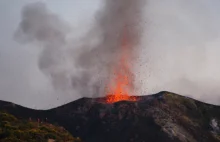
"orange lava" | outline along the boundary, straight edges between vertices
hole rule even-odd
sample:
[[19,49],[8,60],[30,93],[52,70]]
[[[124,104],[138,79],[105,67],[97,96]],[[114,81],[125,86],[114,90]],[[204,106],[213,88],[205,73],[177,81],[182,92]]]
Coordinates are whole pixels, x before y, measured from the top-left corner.
[[130,61],[131,63],[132,55],[132,48],[130,47],[129,40],[126,35],[123,35],[122,44],[120,47],[121,48],[120,56],[119,60],[113,68],[114,77],[112,78],[111,82],[108,86],[107,94],[106,99],[106,103],[112,103],[124,100],[131,101],[137,101],[137,97],[133,96],[131,96],[131,94],[133,87],[133,77],[131,72],[131,68],[129,65]]

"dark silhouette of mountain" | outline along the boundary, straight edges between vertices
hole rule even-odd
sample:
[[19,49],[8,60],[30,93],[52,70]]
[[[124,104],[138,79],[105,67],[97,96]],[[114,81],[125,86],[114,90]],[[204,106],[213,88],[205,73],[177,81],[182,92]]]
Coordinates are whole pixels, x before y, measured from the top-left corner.
[[112,104],[107,104],[102,102],[103,98],[98,98],[94,99],[88,98],[83,98],[53,109],[47,110],[35,110],[27,108],[7,102],[0,102],[0,110],[8,112],[18,117],[25,119],[38,119],[62,126],[70,132],[75,137],[80,137],[85,142],[220,142],[220,131],[219,127],[220,123],[220,107],[204,103],[193,99],[168,92],[162,92],[152,95],[139,97],[138,101],[134,102],[123,101]]

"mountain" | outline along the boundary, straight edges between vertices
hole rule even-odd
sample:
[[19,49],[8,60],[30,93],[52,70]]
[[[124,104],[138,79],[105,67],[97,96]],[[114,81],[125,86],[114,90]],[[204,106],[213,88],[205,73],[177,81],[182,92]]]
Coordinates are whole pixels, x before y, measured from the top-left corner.
[[219,127],[220,123],[220,107],[208,104],[186,97],[169,92],[164,91],[157,94],[145,96],[140,96],[136,102],[122,101],[111,104],[104,103],[102,100],[106,98],[83,98],[53,109],[47,110],[35,110],[27,108],[7,102],[0,102],[0,110],[10,113],[19,118],[37,120],[44,121],[62,126],[67,130],[75,137],[80,137],[85,142],[220,142],[220,131]]

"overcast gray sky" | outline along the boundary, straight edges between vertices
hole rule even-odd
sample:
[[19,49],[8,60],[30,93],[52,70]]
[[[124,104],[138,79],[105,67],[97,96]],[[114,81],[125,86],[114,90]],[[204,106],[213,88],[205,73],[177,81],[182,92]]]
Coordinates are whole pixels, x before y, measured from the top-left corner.
[[[142,36],[142,40],[140,54],[139,58],[137,62],[136,73],[137,94],[142,95],[154,93],[164,90],[170,91],[193,97],[202,101],[216,104],[220,104],[220,69],[219,65],[220,59],[220,0],[148,0],[144,13],[144,17],[141,22],[145,32]],[[74,92],[54,90],[48,77],[39,70],[37,63],[41,49],[37,47],[31,47],[34,45],[21,45],[14,40],[13,36],[21,20],[21,11],[23,7],[29,3],[35,2],[40,0],[1,0],[0,3],[0,93],[0,100],[11,101],[28,107],[44,109],[54,107],[71,101],[80,98],[80,94],[75,94]],[[87,0],[42,0],[46,5],[50,11],[56,14],[67,22],[71,27],[72,35],[76,37],[83,34],[93,23],[95,18],[95,14],[100,8],[101,0],[85,1]]]

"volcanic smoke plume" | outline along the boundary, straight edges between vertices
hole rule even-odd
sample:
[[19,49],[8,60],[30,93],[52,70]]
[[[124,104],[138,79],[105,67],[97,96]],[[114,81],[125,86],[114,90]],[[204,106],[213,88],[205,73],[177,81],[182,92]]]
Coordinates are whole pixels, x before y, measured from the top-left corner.
[[82,96],[96,97],[106,95],[132,95],[132,91],[134,88],[133,68],[132,67],[135,60],[135,54],[137,53],[140,36],[140,22],[143,4],[142,0],[105,0],[102,9],[97,14],[96,24],[91,29],[86,36],[79,41],[75,42],[74,39],[69,39],[68,36],[70,30],[68,24],[64,22],[61,18],[50,12],[43,3],[36,3],[30,4],[24,7],[22,13],[22,19],[15,35],[17,40],[23,43],[31,43],[37,46],[43,46],[42,52],[39,58],[39,69],[51,78],[53,84],[55,89],[67,89],[76,90]]

